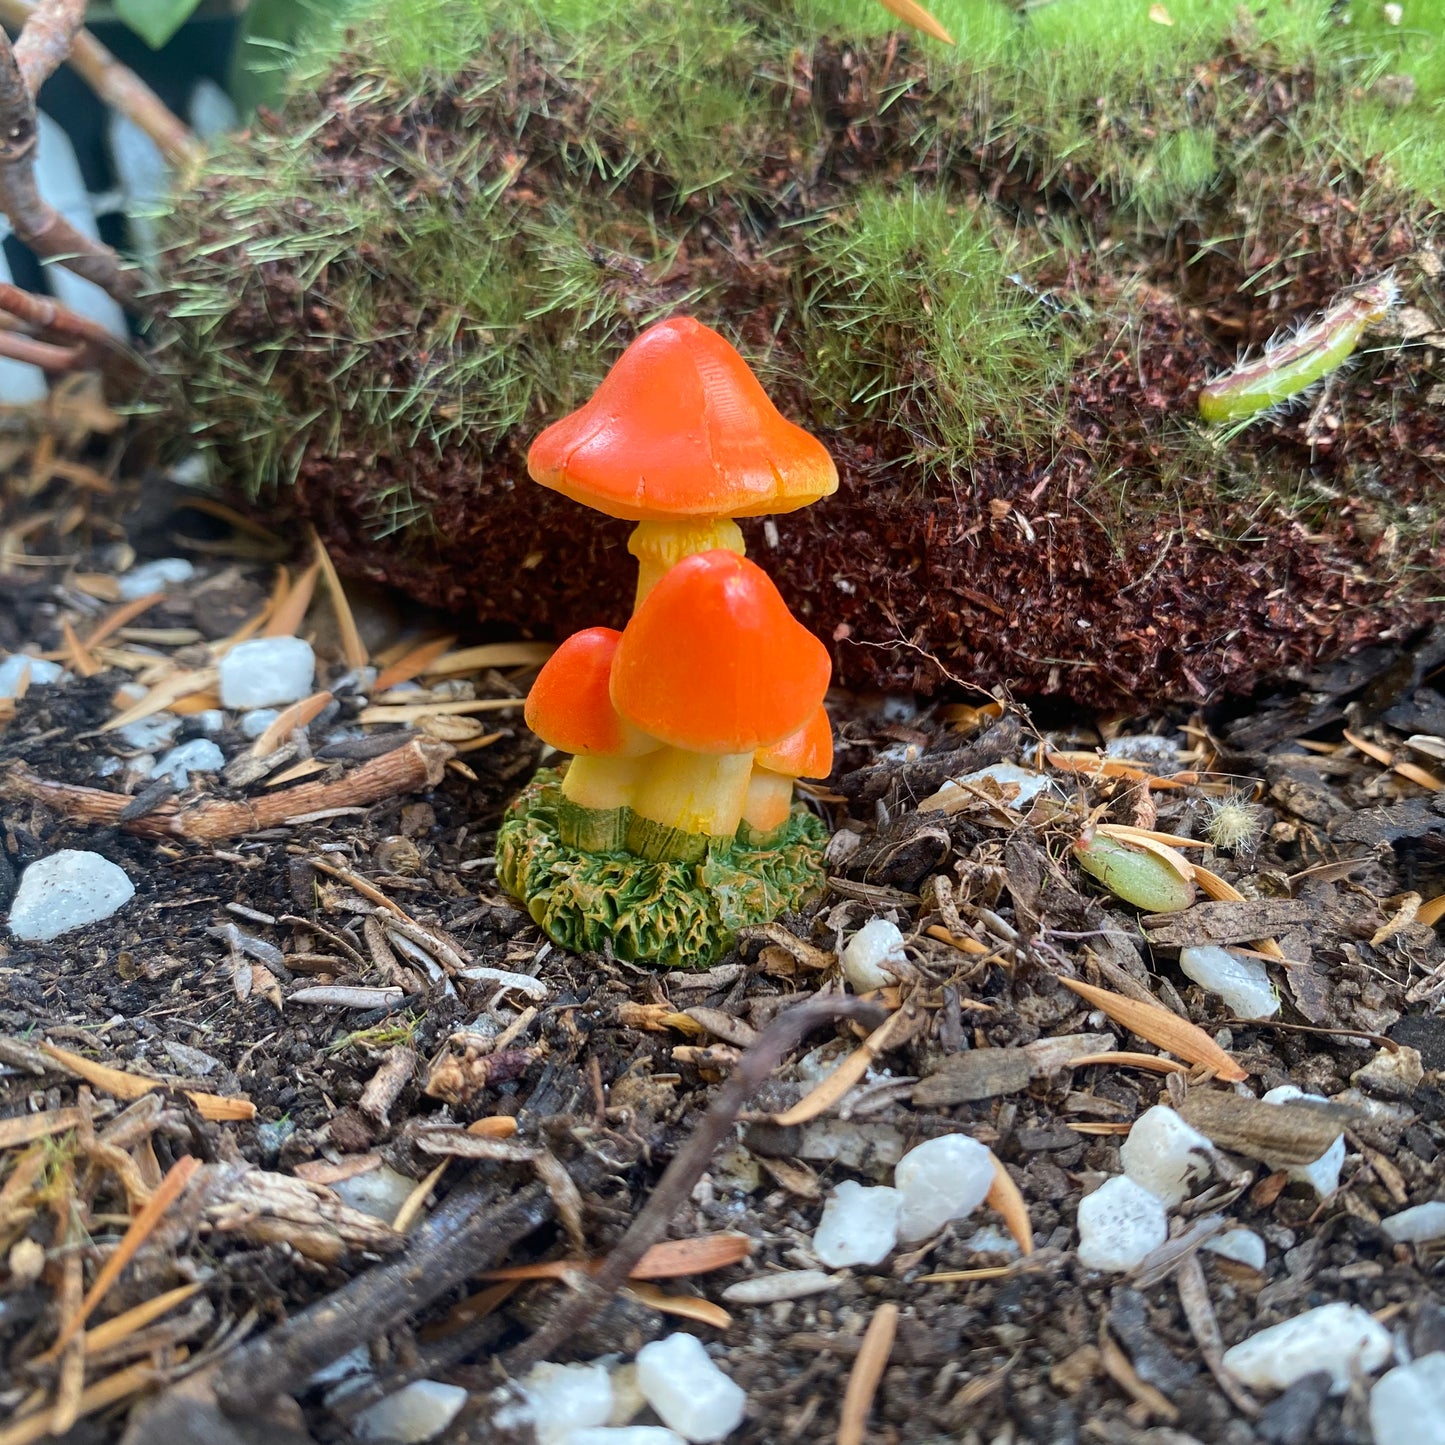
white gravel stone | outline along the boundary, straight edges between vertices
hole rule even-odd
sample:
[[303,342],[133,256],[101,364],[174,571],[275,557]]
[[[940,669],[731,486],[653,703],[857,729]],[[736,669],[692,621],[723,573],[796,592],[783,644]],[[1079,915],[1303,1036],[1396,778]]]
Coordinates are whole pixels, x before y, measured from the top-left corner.
[[986,782],[998,784],[1006,790],[1011,787],[1018,790],[1009,805],[1017,810],[1025,809],[1040,793],[1056,788],[1053,780],[1048,776],[1012,763],[1001,762],[969,774],[957,780],[950,780],[958,785],[977,786]]
[[858,1264],[873,1265],[882,1261],[897,1243],[899,1214],[903,1197],[897,1189],[885,1187],[867,1187],[852,1181],[844,1181],[837,1185],[825,1203],[821,1220],[813,1240],[814,1254],[826,1267],[837,1268]]
[[1209,1173],[1213,1148],[1208,1138],[1185,1122],[1175,1110],[1163,1105],[1147,1109],[1134,1123],[1120,1150],[1120,1157],[1126,1175],[1170,1207],[1179,1206]]
[[1261,1019],[1270,1017],[1280,1009],[1280,997],[1273,987],[1263,962],[1214,945],[1184,948],[1179,956],[1182,973],[1208,991],[1219,996],[1227,1008],[1240,1018]]
[[902,1196],[897,1221],[897,1238],[906,1244],[930,1237],[951,1220],[964,1218],[982,1203],[995,1178],[992,1158],[987,1147],[965,1134],[952,1134],[925,1141],[906,1153],[895,1168],[894,1186]]
[[1445,1353],[1434,1352],[1388,1372],[1373,1386],[1369,1406],[1369,1416],[1374,1445],[1445,1445]]
[[296,637],[277,637],[247,640],[230,649],[220,662],[219,671],[221,700],[226,708],[243,709],[287,705],[308,696],[312,690],[315,674],[315,656],[310,644]]
[[1223,1363],[1240,1381],[1252,1387],[1283,1390],[1307,1374],[1322,1370],[1331,1373],[1333,1394],[1343,1394],[1356,1374],[1372,1374],[1388,1363],[1394,1347],[1387,1329],[1359,1306],[1337,1301],[1311,1310],[1255,1334],[1224,1352]]
[[561,1445],[686,1445],[684,1438],[666,1427],[645,1426],[593,1427],[574,1430],[564,1437]]
[[136,567],[119,578],[118,591],[120,600],[129,601],[185,583],[194,576],[195,568],[191,562],[182,558],[162,558]]
[[243,736],[253,740],[261,735],[280,715],[279,710],[272,708],[261,708],[245,713],[241,719],[240,730]]
[[126,724],[115,731],[116,738],[128,748],[150,751],[169,744],[179,727],[181,720],[178,715],[162,711]]
[[155,770],[155,776],[171,775],[178,790],[187,786],[190,772],[218,772],[225,766],[225,758],[220,748],[208,739],[194,739],[171,749],[158,760]]
[[[1342,1133],[1319,1158],[1306,1165],[1295,1165],[1265,1161],[1271,1169],[1283,1169],[1292,1181],[1309,1184],[1322,1199],[1337,1190],[1346,1152],[1344,1138]],[[1293,1085],[1282,1085],[1268,1091],[1262,1097],[1262,1101],[1268,1103],[1281,1103],[1297,1099],[1314,1099],[1324,1101],[1324,1096],[1305,1093]]]
[[13,654],[0,663],[0,698],[13,698],[18,695],[23,677],[28,671],[30,687],[55,684],[64,674],[64,669],[54,662],[24,654]]
[[411,1383],[358,1414],[351,1424],[352,1432],[357,1440],[414,1445],[434,1438],[449,1426],[467,1400],[467,1391],[460,1387],[429,1379]]
[[1155,1195],[1126,1176],[1109,1178],[1098,1190],[1082,1199],[1078,1209],[1079,1246],[1077,1252],[1079,1260],[1086,1268],[1097,1270],[1124,1271],[1132,1268],[1166,1240],[1168,1229],[1164,1205]]
[[205,732],[214,734],[222,732],[226,725],[227,720],[225,712],[220,709],[207,709],[193,716],[195,723]]
[[1244,1264],[1257,1271],[1262,1271],[1267,1261],[1267,1248],[1264,1239],[1252,1230],[1241,1228],[1227,1230],[1206,1241],[1202,1248],[1221,1256]]
[[860,994],[897,983],[897,975],[888,964],[906,964],[902,934],[896,925],[885,919],[875,918],[863,926],[849,941],[842,954],[842,971],[849,985]]
[[22,875],[9,918],[10,933],[21,940],[44,942],[91,923],[110,917],[134,896],[135,888],[123,869],[98,853],[76,850],[61,850],[28,866]]
[[572,1364],[539,1363],[520,1381],[540,1445],[555,1445],[577,1429],[604,1425],[609,1421],[613,1405],[612,1385],[606,1366],[600,1363]]
[[1381,1222],[1382,1229],[1390,1239],[1396,1242],[1421,1243],[1445,1237],[1445,1201],[1432,1201],[1411,1207],[1385,1218]]
[[350,1207],[382,1220],[390,1224],[416,1187],[416,1181],[382,1164],[346,1179],[337,1181],[328,1186]]
[[679,1332],[645,1345],[636,1356],[638,1382],[649,1405],[667,1426],[695,1445],[706,1445],[723,1439],[743,1421],[746,1405],[746,1393],[716,1366],[697,1337]]

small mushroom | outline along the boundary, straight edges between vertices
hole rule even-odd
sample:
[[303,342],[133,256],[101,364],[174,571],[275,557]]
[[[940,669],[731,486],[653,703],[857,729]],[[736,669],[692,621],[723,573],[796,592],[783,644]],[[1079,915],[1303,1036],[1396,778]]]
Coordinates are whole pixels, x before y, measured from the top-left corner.
[[527,697],[524,715],[528,728],[556,748],[573,755],[560,788],[565,802],[558,812],[558,835],[569,845],[595,852],[625,847],[632,798],[641,775],[642,759],[662,746],[619,716],[609,695],[610,671],[622,636],[617,630],[598,626],[572,635],[554,652],[540,672]]
[[647,759],[634,795],[627,849],[645,858],[687,861],[701,857],[711,843],[732,841],[742,818],[757,750],[779,743],[801,728],[819,711],[832,669],[826,647],[792,617],[774,584],[760,568],[729,550],[717,549],[685,557],[652,588],[622,635],[611,669],[611,701],[623,718],[668,746]]
[[797,510],[837,490],[837,470],[823,445],[779,413],[740,354],[721,335],[691,318],[679,316],[648,327],[625,351],[584,406],[543,430],[529,450],[527,464],[532,479],[606,515],[638,522],[628,548],[639,559],[637,606],[671,567],[690,554],[719,549],[744,553],[743,535],[733,519]]
[[756,751],[742,816],[742,833],[749,845],[765,847],[778,835],[788,821],[792,809],[793,785],[796,779],[826,777],[833,768],[833,737],[831,723],[824,708],[819,706],[810,721],[801,729],[775,744]]

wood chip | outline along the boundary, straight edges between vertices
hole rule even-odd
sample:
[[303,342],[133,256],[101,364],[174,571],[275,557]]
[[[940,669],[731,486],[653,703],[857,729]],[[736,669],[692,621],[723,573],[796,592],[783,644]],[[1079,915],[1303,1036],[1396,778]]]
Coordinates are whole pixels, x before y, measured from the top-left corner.
[[1277,1167],[1308,1164],[1320,1158],[1332,1145],[1346,1126],[1360,1117],[1352,1108],[1327,1102],[1293,1099],[1273,1104],[1219,1090],[1197,1089],[1189,1091],[1179,1108],[1180,1116],[1219,1147]]
[[1276,936],[1309,923],[1314,917],[1313,907],[1304,900],[1254,900],[1198,903],[1183,912],[1145,916],[1141,921],[1150,943],[1159,946],[1182,948],[1215,944],[1223,946]]
[[878,1307],[864,1335],[861,1347],[851,1369],[840,1413],[836,1445],[863,1445],[867,1429],[867,1419],[893,1347],[899,1316],[898,1305],[886,1301]]
[[1214,1070],[1220,1078],[1233,1082],[1244,1081],[1249,1074],[1204,1031],[1156,1003],[1146,1003],[1073,979],[1060,977],[1059,982],[1104,1012],[1113,1020],[1158,1047],[1166,1050],[1191,1063],[1202,1064]]

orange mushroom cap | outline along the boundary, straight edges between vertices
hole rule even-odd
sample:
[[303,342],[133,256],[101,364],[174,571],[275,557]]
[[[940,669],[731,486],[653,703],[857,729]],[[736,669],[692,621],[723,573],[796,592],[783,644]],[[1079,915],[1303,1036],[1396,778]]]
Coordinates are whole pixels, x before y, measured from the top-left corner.
[[551,655],[532,686],[525,703],[524,715],[528,728],[557,749],[580,756],[634,756],[656,749],[656,741],[642,738],[618,714],[610,699],[609,675],[622,635],[613,628],[595,627],[572,635]]
[[612,665],[611,698],[619,713],[645,732],[677,748],[712,754],[746,754],[780,741],[804,725],[820,705],[830,679],[831,663],[826,647],[794,619],[772,581],[758,566],[733,552],[721,549],[690,555],[667,572],[641,604],[623,634]]
[[756,750],[754,760],[759,768],[790,778],[824,778],[833,770],[833,730],[826,710],[820,705],[808,723],[802,728],[773,745]]
[[751,516],[795,510],[837,490],[835,464],[821,443],[779,413],[740,354],[721,335],[691,318],[680,317],[654,324],[632,342],[585,405],[542,431],[528,453],[528,469],[532,479],[608,516],[637,521],[661,521],[681,516]]

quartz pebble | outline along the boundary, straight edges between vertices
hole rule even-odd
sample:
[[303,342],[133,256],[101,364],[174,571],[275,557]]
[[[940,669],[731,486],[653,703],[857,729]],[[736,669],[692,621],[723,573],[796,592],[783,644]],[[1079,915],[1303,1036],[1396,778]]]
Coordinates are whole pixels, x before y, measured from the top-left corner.
[[844,1181],[837,1185],[825,1204],[821,1220],[813,1240],[814,1253],[825,1266],[838,1268],[856,1264],[873,1265],[882,1261],[897,1243],[899,1214],[904,1198],[896,1188],[867,1187],[852,1181]]
[[461,1387],[430,1380],[420,1380],[410,1384],[359,1413],[351,1424],[352,1433],[357,1440],[383,1442],[388,1445],[414,1445],[434,1438],[449,1426],[466,1401],[468,1392]]
[[1051,789],[1057,791],[1056,785],[1049,776],[1013,763],[1000,762],[952,781],[944,787],[955,786],[966,796],[967,788],[991,782],[1006,794],[1011,793],[1008,805],[1016,810],[1023,810],[1040,794]]
[[604,1425],[609,1421],[613,1405],[612,1385],[606,1368],[602,1363],[570,1364],[538,1363],[520,1382],[539,1445],[557,1445],[577,1429]]
[[1120,1150],[1120,1157],[1126,1175],[1170,1207],[1178,1206],[1209,1172],[1212,1146],[1209,1140],[1182,1119],[1172,1108],[1160,1105],[1146,1110],[1134,1123]]
[[226,708],[247,709],[290,704],[305,697],[311,692],[315,674],[315,657],[310,643],[295,637],[249,639],[230,649],[221,660],[219,670],[221,701]]
[[158,760],[154,772],[154,777],[170,776],[178,789],[187,787],[190,772],[218,772],[225,766],[225,758],[220,748],[208,739],[194,739],[171,749]]
[[1375,1384],[1370,1396],[1369,1416],[1374,1445],[1445,1445],[1445,1353],[1434,1352],[1390,1371]]
[[747,1398],[743,1390],[716,1366],[697,1337],[679,1332],[645,1345],[636,1356],[638,1383],[647,1402],[667,1426],[695,1445],[706,1445],[723,1439],[743,1421]]
[[76,850],[61,850],[28,866],[22,875],[9,918],[10,932],[20,940],[44,942],[86,925],[110,917],[134,896],[134,886],[121,868],[98,853]]
[[1079,1245],[1077,1253],[1080,1262],[1088,1269],[1118,1271],[1130,1270],[1167,1239],[1168,1227],[1164,1205],[1154,1194],[1126,1176],[1114,1176],[1081,1201],[1078,1210]]
[[[1306,1165],[1294,1165],[1265,1161],[1271,1169],[1284,1170],[1292,1181],[1309,1184],[1322,1199],[1337,1190],[1346,1152],[1344,1138],[1341,1134],[1319,1158]],[[1265,1092],[1261,1101],[1268,1103],[1281,1103],[1297,1099],[1310,1099],[1323,1100],[1324,1096],[1305,1093],[1293,1085],[1282,1085]]]
[[1217,995],[1228,1009],[1240,1018],[1263,1019],[1273,1016],[1280,1008],[1280,998],[1272,985],[1264,963],[1215,945],[1184,948],[1180,954],[1180,971],[1207,991]]
[[244,713],[240,723],[240,730],[243,736],[253,740],[266,731],[279,715],[279,710],[272,708],[262,708]]
[[1264,1239],[1252,1230],[1241,1228],[1227,1230],[1205,1242],[1203,1248],[1220,1256],[1244,1264],[1257,1271],[1263,1271],[1267,1260],[1267,1249]]
[[655,1426],[633,1426],[609,1427],[603,1426],[573,1430],[563,1438],[562,1445],[686,1445],[684,1438],[669,1428]]
[[22,654],[13,654],[0,663],[0,698],[14,698],[19,694],[23,678],[28,674],[28,686],[50,685],[60,680],[64,672],[63,668],[51,661]]
[[169,744],[179,727],[181,720],[177,715],[162,711],[124,725],[116,730],[115,737],[127,747],[147,751]]
[[417,1182],[383,1164],[328,1185],[350,1207],[391,1224],[399,1210],[417,1187]]
[[950,1134],[923,1142],[902,1157],[895,1169],[895,1187],[902,1197],[897,1218],[897,1238],[907,1244],[930,1237],[951,1220],[964,1218],[982,1203],[994,1181],[995,1173],[991,1154],[985,1146],[965,1134]]
[[849,941],[842,954],[842,971],[850,986],[859,994],[897,983],[897,974],[890,968],[890,964],[901,965],[906,963],[902,932],[889,920],[875,918],[863,926]]
[[1381,1220],[1381,1228],[1390,1239],[1396,1242],[1421,1243],[1445,1237],[1445,1201],[1432,1201],[1411,1207]]
[[191,562],[182,558],[161,558],[134,568],[118,579],[118,594],[121,601],[131,601],[189,581],[196,570]]
[[1360,1306],[1338,1301],[1311,1310],[1255,1334],[1224,1352],[1223,1365],[1243,1383],[1254,1388],[1285,1389],[1302,1377],[1318,1370],[1331,1374],[1333,1395],[1344,1393],[1355,1375],[1373,1373],[1389,1361],[1393,1347],[1389,1331]]

